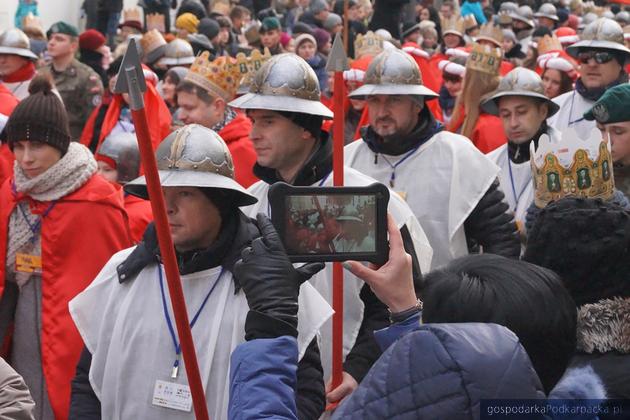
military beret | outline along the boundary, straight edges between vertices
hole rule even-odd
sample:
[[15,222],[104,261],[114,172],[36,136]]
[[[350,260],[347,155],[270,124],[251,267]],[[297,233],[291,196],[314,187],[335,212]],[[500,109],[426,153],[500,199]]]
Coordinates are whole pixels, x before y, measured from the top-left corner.
[[277,29],[279,30],[281,29],[281,25],[279,19],[276,17],[269,16],[271,17],[266,17],[262,22],[262,24],[259,30],[260,34],[268,31]]
[[76,27],[63,21],[60,21],[53,24],[47,32],[46,34],[48,39],[52,34],[59,33],[66,34],[74,37],[78,37],[79,33]]
[[627,107],[630,106],[630,84],[624,83],[608,89],[600,99],[595,103],[591,109],[584,114],[585,120],[596,120],[602,124],[607,124],[626,121],[630,121],[630,114]]

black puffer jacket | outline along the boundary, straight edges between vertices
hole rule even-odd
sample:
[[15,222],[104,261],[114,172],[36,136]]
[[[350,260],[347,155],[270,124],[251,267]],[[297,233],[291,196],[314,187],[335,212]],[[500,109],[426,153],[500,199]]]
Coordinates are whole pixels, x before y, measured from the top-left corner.
[[[230,271],[240,256],[241,250],[260,234],[256,225],[239,210],[225,222],[217,239],[211,247],[205,250],[178,255],[180,274],[186,274],[196,272],[221,265]],[[296,398],[299,419],[317,419],[323,413],[325,406],[325,391],[319,349],[315,338],[307,348],[305,354],[298,364]],[[100,402],[94,393],[89,381],[89,373],[91,362],[91,355],[88,350],[84,349],[77,368],[75,377],[72,382],[72,391],[69,419],[93,420],[101,418]],[[157,260],[159,253],[155,228],[152,222],[145,232],[143,240],[122,264],[117,269],[120,282],[131,281],[149,264]],[[235,288],[240,289],[238,283]]]

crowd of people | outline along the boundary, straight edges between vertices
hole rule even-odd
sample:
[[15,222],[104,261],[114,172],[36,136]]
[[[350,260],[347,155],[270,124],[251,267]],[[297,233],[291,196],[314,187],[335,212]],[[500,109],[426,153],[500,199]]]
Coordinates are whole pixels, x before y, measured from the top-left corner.
[[[212,419],[480,418],[484,400],[626,400],[630,398],[630,73],[630,6],[627,1],[351,0],[145,0],[126,10],[121,0],[84,0],[85,29],[64,20],[45,26],[36,0],[20,0],[13,27],[0,29],[0,417],[10,419],[193,419],[191,390],[176,329],[132,112],[133,98],[115,89],[126,52],[140,52],[149,140],[154,151],[209,415]],[[366,186],[378,182],[389,188],[388,217],[389,258],[382,267],[351,260],[344,263],[342,370],[333,382],[333,279],[339,268],[331,262],[292,264],[286,253],[370,252],[376,249],[374,206],[355,197],[347,202],[297,205],[287,213],[288,242],[283,244],[271,222],[270,187],[277,182],[316,187],[333,186],[333,128],[343,123],[344,186]],[[340,87],[328,64],[340,65],[333,42],[338,34],[348,59]],[[334,96],[344,92],[343,115],[333,113]]]

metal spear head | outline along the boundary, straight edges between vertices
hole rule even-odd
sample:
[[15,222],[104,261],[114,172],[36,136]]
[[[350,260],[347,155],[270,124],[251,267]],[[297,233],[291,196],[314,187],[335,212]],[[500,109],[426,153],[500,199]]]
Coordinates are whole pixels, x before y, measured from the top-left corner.
[[139,109],[143,107],[142,98],[143,100],[143,93],[147,90],[146,83],[137,48],[135,39],[130,39],[127,49],[117,76],[117,80],[113,92],[118,94],[127,93],[130,95],[130,107],[133,109]]
[[331,50],[328,57],[328,61],[326,67],[326,71],[331,72],[336,72],[343,71],[349,69],[348,58],[345,51],[340,33],[337,33],[334,40]]

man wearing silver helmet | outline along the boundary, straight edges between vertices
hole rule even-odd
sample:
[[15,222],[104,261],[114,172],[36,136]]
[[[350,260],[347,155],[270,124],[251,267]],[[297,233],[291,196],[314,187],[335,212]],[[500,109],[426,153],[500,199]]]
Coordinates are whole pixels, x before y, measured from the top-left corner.
[[535,24],[533,20],[533,12],[530,6],[524,5],[521,6],[515,11],[509,14],[512,19],[512,28],[521,46],[522,52],[527,52],[530,47],[530,43],[532,39],[532,34],[534,30]]
[[[262,180],[247,189],[259,202],[244,211],[251,215],[261,212],[271,212],[267,196],[270,185],[282,181],[299,186],[331,186],[333,182],[332,169],[332,141],[320,129],[323,119],[332,117],[331,111],[321,103],[318,79],[311,67],[301,58],[294,54],[282,54],[273,57],[258,70],[253,78],[249,93],[231,102],[231,106],[246,110],[253,126],[250,136],[257,154],[257,161],[253,172]],[[327,388],[328,402],[338,402],[355,389],[380,354],[380,350],[373,336],[373,331],[385,327],[389,323],[387,307],[378,300],[366,284],[351,273],[344,273],[344,333],[343,348],[344,364],[343,383],[335,389]],[[428,270],[431,257],[431,250],[423,231],[410,209],[399,197],[392,193],[388,207],[403,235],[407,249],[414,259],[414,272],[417,283],[421,280],[421,273]],[[332,302],[332,264],[327,264],[325,270],[313,276],[310,281],[328,302]],[[328,322],[322,329],[321,348],[325,378],[329,380],[331,369],[332,323]],[[344,183],[348,186],[359,186],[368,185],[376,181],[346,166],[344,172]]]
[[623,67],[630,61],[630,49],[625,47],[623,30],[619,24],[612,19],[604,18],[599,18],[585,27],[579,42],[567,47],[567,53],[577,59],[580,64],[579,71],[580,75],[575,84],[575,89],[553,99],[561,108],[547,123],[561,131],[567,127],[571,127],[579,134],[588,135],[595,127],[595,122],[586,120],[583,116],[605,92],[609,88],[628,82],[628,75]]
[[366,72],[364,85],[350,94],[351,98],[366,99],[370,124],[362,129],[362,140],[346,145],[345,164],[388,185],[404,197],[425,231],[433,250],[432,268],[440,267],[456,257],[468,254],[471,242],[481,246],[485,252],[514,257],[519,256],[519,245],[512,216],[508,214],[497,179],[499,168],[474,147],[469,139],[443,130],[425,105],[425,100],[438,96],[422,84],[422,77],[415,61],[406,53],[394,49],[383,52],[374,58]]
[[547,134],[553,139],[560,140],[560,133],[555,129],[547,125],[546,119],[558,112],[558,105],[545,96],[543,83],[540,77],[533,71],[523,68],[516,68],[507,74],[501,81],[496,91],[483,102],[481,106],[485,112],[497,116],[502,120],[505,133],[508,139],[507,143],[486,155],[501,168],[499,176],[501,185],[505,192],[507,202],[514,213],[520,233],[524,238],[525,215],[534,198],[530,161],[530,143],[537,149],[539,137],[543,134]]
[[[200,125],[187,125],[173,132],[161,143],[156,153],[159,174],[189,317],[210,417],[214,419],[228,419],[230,356],[238,346],[252,339],[284,336],[296,341],[301,359],[291,381],[295,385],[296,399],[286,404],[296,408],[302,418],[316,418],[324,407],[324,385],[315,337],[319,328],[333,310],[306,280],[324,264],[310,264],[294,269],[282,247],[269,220],[263,216],[255,222],[244,215],[239,208],[256,203],[256,199],[234,180],[234,166],[227,146],[215,132]],[[70,418],[91,418],[100,411],[100,418],[193,419],[185,369],[183,369],[177,335],[172,326],[173,318],[154,226],[150,224],[140,244],[114,255],[89,287],[70,303],[71,315],[86,345],[73,384]],[[146,178],[141,177],[125,184],[126,192],[147,199]],[[170,398],[162,389],[179,390],[185,394],[179,399]],[[298,358],[297,352],[293,357],[293,364]]]
[[19,29],[7,29],[0,36],[0,79],[5,86],[20,100],[28,96],[28,85],[36,73],[36,68],[35,64],[38,58],[30,49],[30,42],[28,37]]
[[[140,157],[136,135],[129,132],[119,132],[107,135],[94,155],[98,165],[98,172],[107,180],[116,185],[124,185],[140,175]],[[151,206],[149,201],[130,194],[124,193],[124,206],[127,213],[132,239],[135,243],[140,242],[147,226],[153,219]]]

